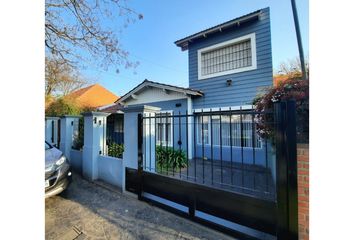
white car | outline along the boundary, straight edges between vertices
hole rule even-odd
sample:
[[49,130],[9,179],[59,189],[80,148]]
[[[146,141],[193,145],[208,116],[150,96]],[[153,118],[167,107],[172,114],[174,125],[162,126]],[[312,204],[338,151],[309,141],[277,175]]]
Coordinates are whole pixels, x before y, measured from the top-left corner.
[[67,188],[71,181],[72,175],[71,171],[70,166],[66,158],[60,150],[45,141],[45,196],[46,198],[51,196],[56,195],[62,192]]

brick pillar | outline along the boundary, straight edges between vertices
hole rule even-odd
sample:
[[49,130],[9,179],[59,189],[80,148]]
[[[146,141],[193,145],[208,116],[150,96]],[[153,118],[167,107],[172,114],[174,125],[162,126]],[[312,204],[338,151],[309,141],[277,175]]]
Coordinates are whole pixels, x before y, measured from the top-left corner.
[[298,183],[298,213],[299,235],[299,240],[309,240],[309,144],[297,144],[297,161]]

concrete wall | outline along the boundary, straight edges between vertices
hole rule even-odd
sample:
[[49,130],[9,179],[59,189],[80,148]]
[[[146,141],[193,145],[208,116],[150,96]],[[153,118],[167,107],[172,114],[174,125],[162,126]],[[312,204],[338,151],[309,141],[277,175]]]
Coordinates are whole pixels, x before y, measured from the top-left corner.
[[98,164],[98,179],[118,187],[122,189],[122,180],[123,174],[122,176],[123,168],[123,159],[106,156],[100,155],[97,162]]

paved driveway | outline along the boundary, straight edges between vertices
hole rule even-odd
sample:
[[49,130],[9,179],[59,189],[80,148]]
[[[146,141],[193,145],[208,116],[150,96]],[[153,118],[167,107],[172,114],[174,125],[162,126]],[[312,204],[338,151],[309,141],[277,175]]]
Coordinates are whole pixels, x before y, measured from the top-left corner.
[[113,192],[82,179],[77,175],[73,175],[73,181],[65,195],[61,196],[56,196],[45,200],[45,233],[46,239],[149,239],[153,240],[162,239],[231,239],[230,237],[160,209],[143,202],[116,192]]

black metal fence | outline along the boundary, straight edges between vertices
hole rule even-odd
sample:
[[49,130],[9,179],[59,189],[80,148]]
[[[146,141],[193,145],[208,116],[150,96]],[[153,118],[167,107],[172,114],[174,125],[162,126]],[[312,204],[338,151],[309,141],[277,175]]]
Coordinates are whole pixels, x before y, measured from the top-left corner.
[[[129,191],[137,194],[139,199],[147,201],[180,215],[222,231],[241,239],[266,239],[264,233],[273,238],[291,240],[298,239],[297,180],[296,127],[296,108],[295,101],[275,103],[274,112],[264,112],[258,113],[251,110],[239,110],[200,112],[178,114],[166,113],[138,115],[138,169],[125,168],[126,178],[125,188]],[[263,233],[257,236],[250,236],[251,232],[221,222],[214,217],[247,227]],[[150,195],[153,195],[171,202],[162,201]],[[238,176],[233,179],[229,176]]]
[[112,114],[107,117],[107,123],[106,128],[103,129],[104,133],[106,137],[106,144],[104,145],[106,148],[103,154],[109,156],[118,158],[122,158],[123,157],[124,147],[124,115],[122,114]]
[[[273,112],[256,112],[252,109],[246,110],[235,110],[231,108],[227,110],[222,109],[189,113],[177,113],[165,112],[143,116],[144,134],[143,164],[144,170],[206,185],[227,190],[249,194],[268,199],[275,199],[275,169],[275,154],[273,142],[266,137],[261,137],[257,130],[257,123],[262,114],[263,119],[272,120]],[[274,122],[270,121],[265,123],[273,126]]]
[[73,141],[72,149],[77,150],[82,150],[84,143],[84,119],[85,118],[81,117],[71,121],[71,123],[73,131],[72,132],[72,143]]

